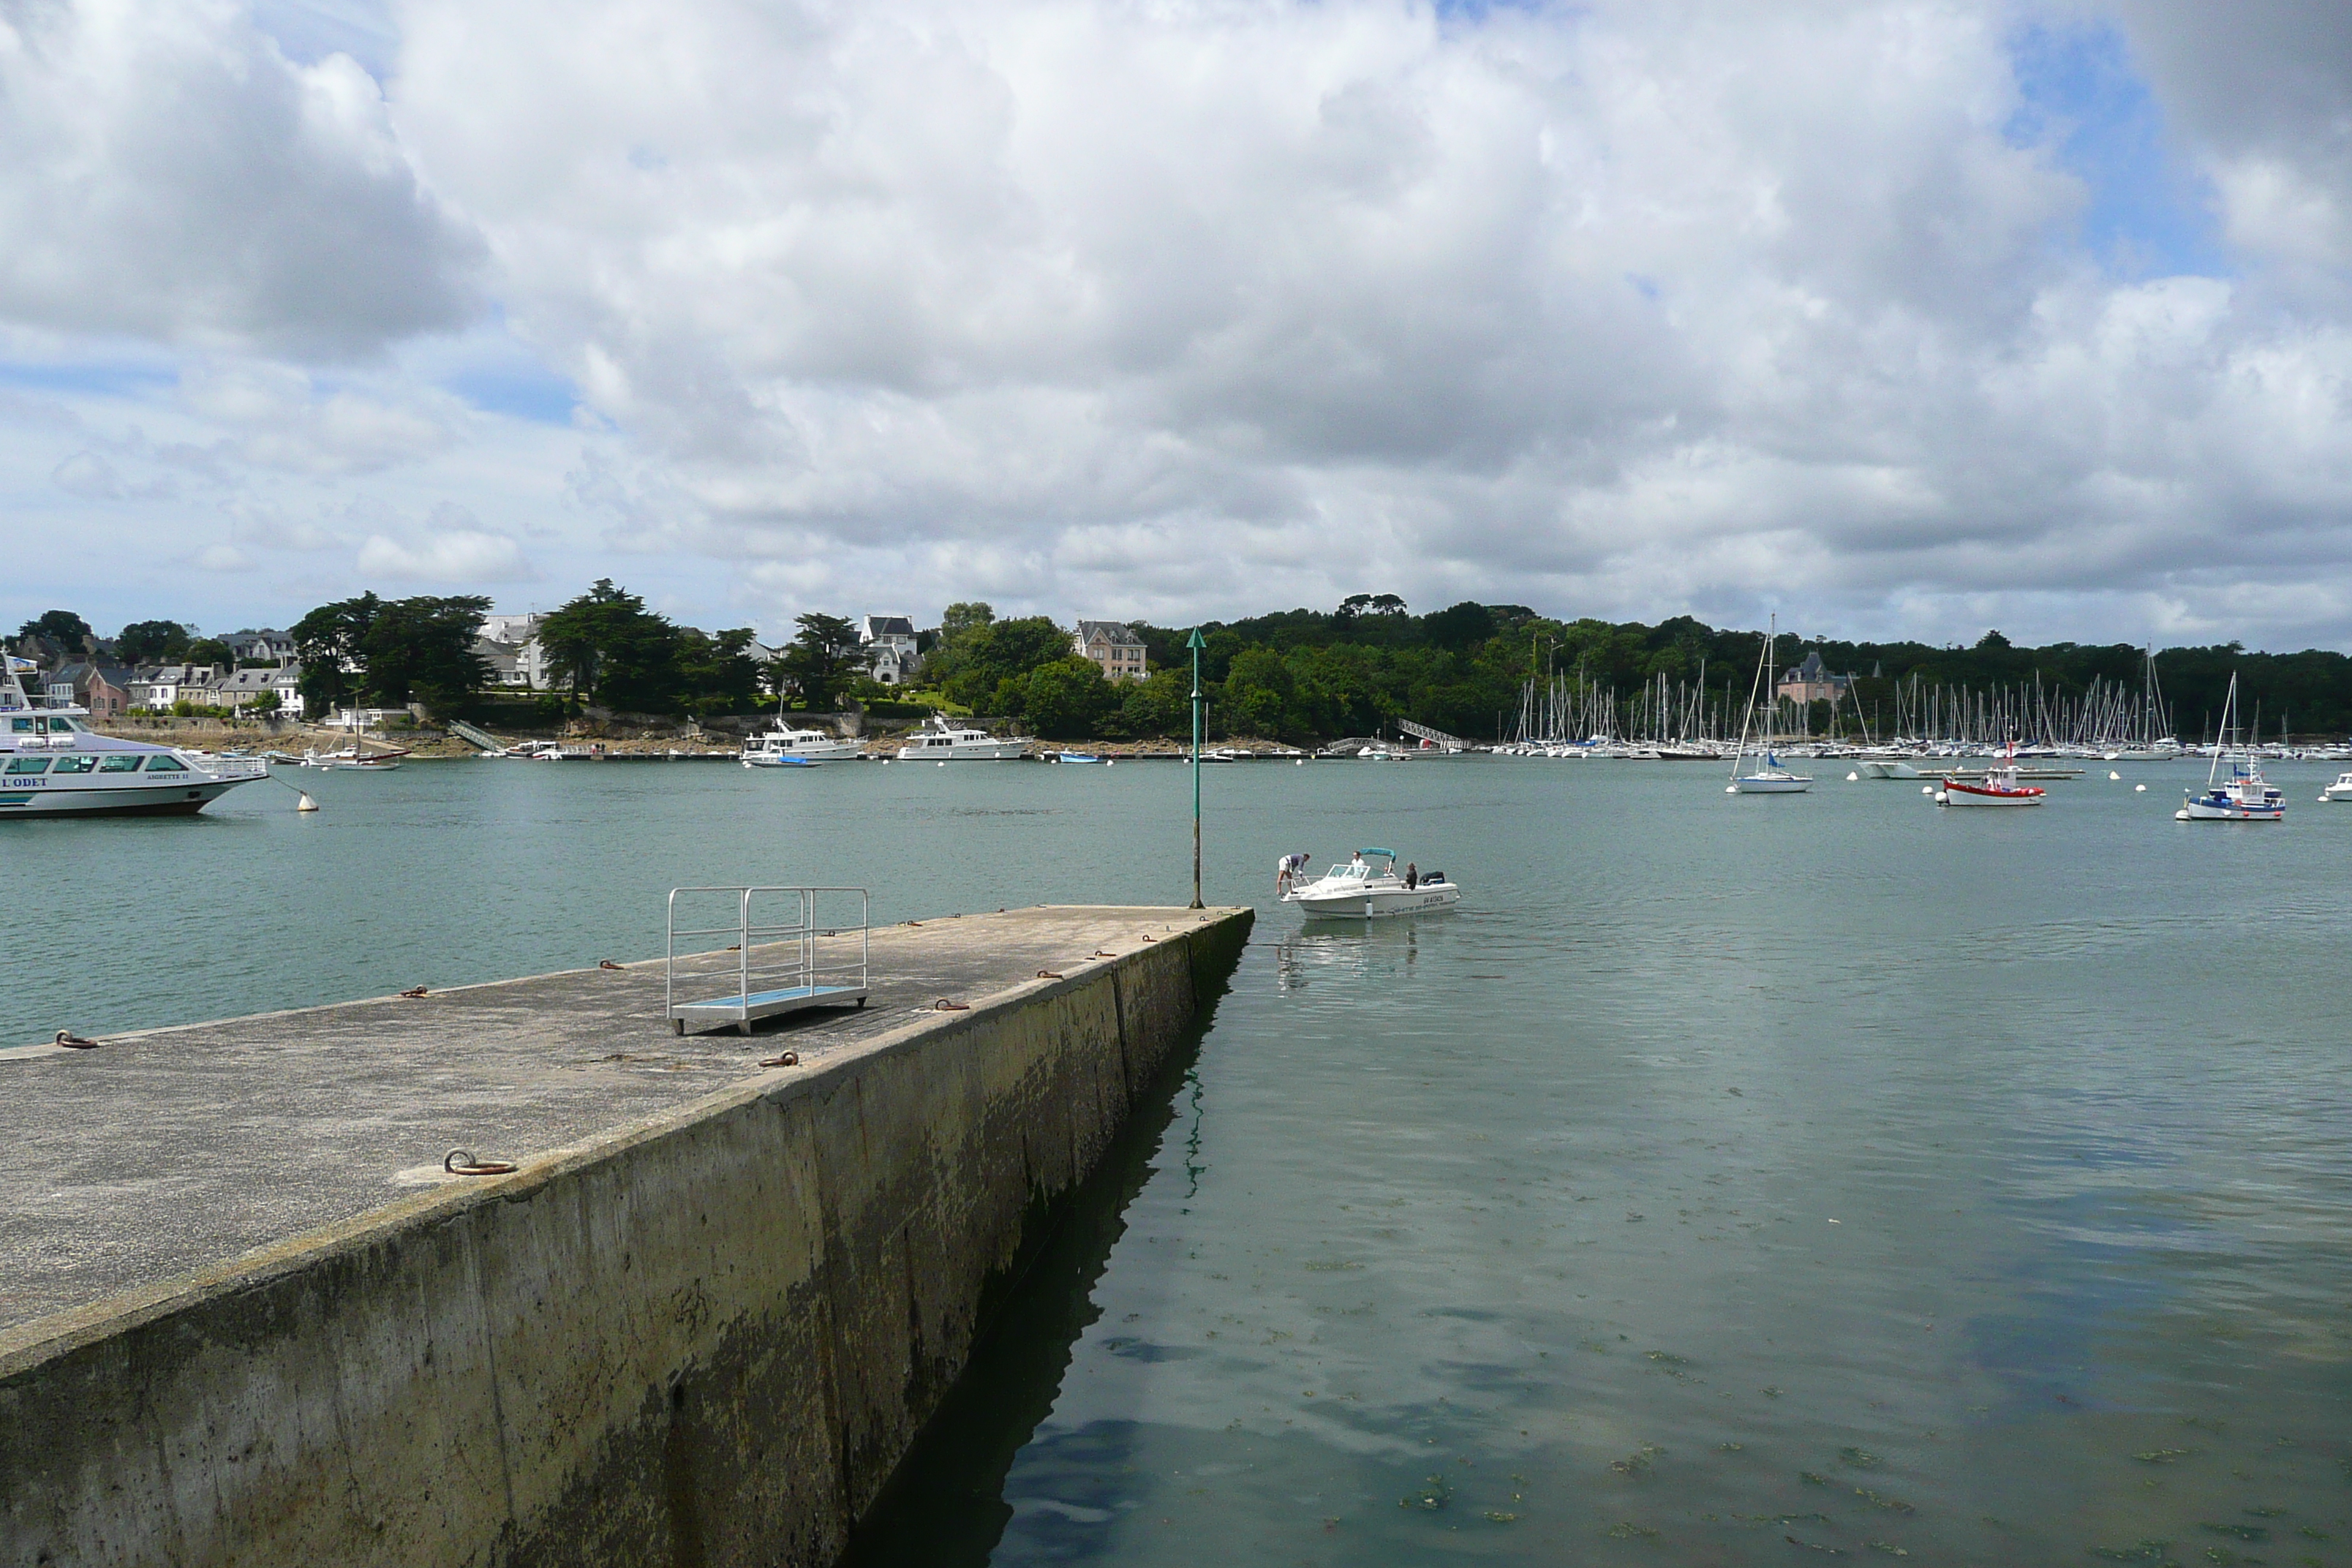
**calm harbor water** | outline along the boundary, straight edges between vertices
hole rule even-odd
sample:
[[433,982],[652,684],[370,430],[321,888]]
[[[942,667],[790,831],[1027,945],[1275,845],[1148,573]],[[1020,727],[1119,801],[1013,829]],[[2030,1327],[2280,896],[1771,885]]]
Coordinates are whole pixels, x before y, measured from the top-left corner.
[[[1402,766],[1245,764],[1208,773],[1211,900],[1265,900],[1278,854],[1388,844],[1465,884],[1463,912],[1396,929],[1322,931],[1269,908],[1195,1058],[1063,1237],[866,1543],[867,1562],[1242,1563],[1782,1562],[1822,1551],[1936,1562],[2352,1563],[2352,1092],[2339,995],[2352,810],[2312,805],[2327,769],[2281,768],[2290,820],[2278,826],[2172,823],[2180,788],[2204,769],[2147,766],[2060,784],[2039,812],[1938,813],[1906,783],[1848,784],[1827,763],[1811,796],[1732,799],[1699,767],[1453,758]],[[448,763],[308,780],[327,809],[297,818],[284,789],[255,784],[194,822],[7,825],[0,848],[20,901],[0,1044],[166,1023],[657,952],[665,889],[747,879],[870,884],[877,920],[1042,901],[1181,900],[1190,892],[1181,768],[835,767],[776,776],[717,766]]]

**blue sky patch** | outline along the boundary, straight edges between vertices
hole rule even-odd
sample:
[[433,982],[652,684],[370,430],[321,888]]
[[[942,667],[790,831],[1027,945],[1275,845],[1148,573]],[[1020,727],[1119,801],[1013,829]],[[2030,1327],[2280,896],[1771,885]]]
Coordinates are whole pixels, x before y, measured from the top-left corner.
[[445,384],[446,388],[479,410],[541,423],[570,424],[578,395],[572,383],[541,368],[520,367],[472,370],[450,377]]
[[2111,26],[2049,26],[2034,25],[2012,34],[2009,48],[2022,103],[2003,132],[2013,145],[2047,149],[2060,166],[2084,182],[2089,200],[2080,217],[2079,240],[2113,275],[2130,279],[2188,274],[2227,277],[2232,271],[2221,243],[2209,185],[2174,158],[2160,107],[2130,60],[2123,37]]
[[135,397],[176,385],[179,376],[176,369],[154,365],[101,362],[62,363],[17,363],[0,361],[0,386],[60,395],[107,397]]

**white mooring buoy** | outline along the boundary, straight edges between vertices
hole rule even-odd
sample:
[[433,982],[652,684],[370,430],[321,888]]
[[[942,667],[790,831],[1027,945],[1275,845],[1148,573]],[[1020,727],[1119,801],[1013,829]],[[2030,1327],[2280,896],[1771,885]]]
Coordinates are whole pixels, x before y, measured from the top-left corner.
[[1846,782],[1858,782],[1859,774],[1855,772],[1850,772],[1846,776]]
[[316,801],[307,791],[299,792],[296,809],[298,813],[311,813],[318,812],[320,808]]
[[2135,793],[2145,793],[2147,786],[2144,784],[2140,784],[2135,785]]
[[2108,776],[2111,781],[2120,782],[2120,775],[2119,772],[2111,770]]

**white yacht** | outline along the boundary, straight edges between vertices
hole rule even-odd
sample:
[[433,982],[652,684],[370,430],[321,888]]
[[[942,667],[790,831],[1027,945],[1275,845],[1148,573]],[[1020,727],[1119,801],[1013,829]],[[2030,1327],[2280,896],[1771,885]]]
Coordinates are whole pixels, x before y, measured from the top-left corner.
[[2183,806],[2174,814],[2179,821],[2283,821],[2285,809],[2283,792],[2266,782],[2254,752],[2249,747],[2233,759],[2231,775],[2224,781],[2218,773],[2222,757],[2236,746],[2236,727],[2232,722],[2237,697],[2237,678],[2233,672],[2225,701],[2221,730],[2225,739],[2213,747],[2208,785],[2202,795],[2186,791]]
[[2352,772],[2347,772],[2339,774],[2336,781],[2325,788],[2317,799],[2323,803],[2332,803],[2352,801]]
[[1024,755],[1032,742],[1026,737],[999,738],[974,728],[954,726],[942,717],[934,714],[898,752],[901,762],[1016,760]]
[[1758,705],[1757,691],[1760,689],[1768,705],[1760,745],[1759,764],[1751,773],[1739,771],[1748,753],[1748,722],[1744,719],[1741,737],[1733,759],[1732,774],[1724,793],[1738,795],[1783,795],[1807,792],[1812,781],[1810,776],[1797,774],[1782,766],[1774,750],[1772,716],[1777,708],[1778,699],[1772,667],[1774,647],[1777,642],[1777,614],[1771,618],[1771,628],[1762,649],[1748,712],[1751,720]]
[[1411,884],[1395,871],[1396,853],[1386,848],[1364,848],[1349,863],[1335,863],[1318,880],[1296,884],[1282,895],[1282,902],[1297,904],[1307,917],[1367,919],[1438,912],[1454,908],[1460,900],[1460,889],[1441,871],[1416,877]]
[[818,730],[795,728],[786,724],[780,712],[776,726],[767,732],[746,739],[740,759],[745,767],[794,767],[814,765],[835,760],[854,760],[863,752],[862,741],[844,740]]
[[36,706],[26,695],[21,678],[38,667],[12,655],[5,658],[5,679],[0,679],[0,818],[81,815],[191,815],[238,784],[268,776],[268,763],[259,758],[200,757],[187,751],[97,734],[86,727],[87,710],[74,706]]

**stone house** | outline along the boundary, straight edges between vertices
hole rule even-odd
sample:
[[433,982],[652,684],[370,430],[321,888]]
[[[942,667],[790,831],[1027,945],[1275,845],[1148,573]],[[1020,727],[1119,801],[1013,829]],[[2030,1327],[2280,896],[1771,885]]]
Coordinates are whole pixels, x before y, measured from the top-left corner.
[[1148,674],[1145,646],[1127,624],[1102,621],[1080,620],[1072,641],[1076,653],[1096,662],[1108,679],[1141,679]]

